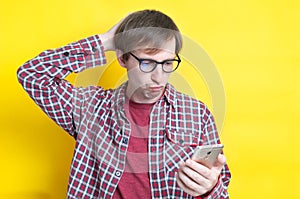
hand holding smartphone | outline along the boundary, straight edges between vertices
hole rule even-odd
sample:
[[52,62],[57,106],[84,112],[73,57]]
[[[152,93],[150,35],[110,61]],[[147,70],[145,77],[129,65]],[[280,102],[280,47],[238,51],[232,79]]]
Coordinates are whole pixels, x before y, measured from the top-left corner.
[[211,168],[216,161],[218,157],[219,154],[221,153],[224,146],[221,144],[216,144],[214,145],[208,145],[198,146],[195,150],[194,155],[193,153],[192,160],[193,160],[202,164],[210,168]]

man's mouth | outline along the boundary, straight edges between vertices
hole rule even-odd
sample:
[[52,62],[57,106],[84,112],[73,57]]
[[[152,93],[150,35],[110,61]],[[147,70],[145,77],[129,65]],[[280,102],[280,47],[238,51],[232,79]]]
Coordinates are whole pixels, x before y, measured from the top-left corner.
[[162,90],[163,88],[163,86],[152,86],[148,88],[153,92],[158,92]]

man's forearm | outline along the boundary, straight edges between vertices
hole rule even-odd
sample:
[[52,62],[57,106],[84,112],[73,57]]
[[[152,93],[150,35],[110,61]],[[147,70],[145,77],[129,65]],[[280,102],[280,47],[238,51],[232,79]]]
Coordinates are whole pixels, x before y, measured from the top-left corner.
[[71,134],[73,135],[75,131],[73,125],[73,121],[72,110],[73,112],[72,100],[74,93],[73,85],[63,79],[72,72],[79,72],[92,67],[105,64],[106,61],[102,44],[98,36],[92,36],[53,50],[48,50],[41,53],[41,54],[25,63],[24,65],[19,68],[17,73],[19,82],[30,96],[41,109],[60,126]]

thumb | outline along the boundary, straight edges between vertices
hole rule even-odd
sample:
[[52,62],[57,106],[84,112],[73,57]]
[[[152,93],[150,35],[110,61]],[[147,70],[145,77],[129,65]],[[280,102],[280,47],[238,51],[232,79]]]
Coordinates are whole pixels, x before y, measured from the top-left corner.
[[217,160],[214,165],[214,167],[215,167],[221,170],[226,163],[226,158],[223,154],[219,154]]

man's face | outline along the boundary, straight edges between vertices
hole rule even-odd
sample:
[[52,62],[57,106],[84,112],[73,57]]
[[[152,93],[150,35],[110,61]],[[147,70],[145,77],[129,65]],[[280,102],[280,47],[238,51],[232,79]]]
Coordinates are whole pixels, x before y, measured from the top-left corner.
[[[128,60],[124,64],[127,70],[128,80],[128,86],[126,91],[126,95],[132,100],[139,103],[153,103],[157,101],[162,95],[164,91],[170,75],[170,73],[167,73],[162,70],[162,65],[158,64],[156,68],[152,72],[146,73],[140,70],[139,65],[139,61],[130,54]],[[145,53],[148,51],[139,50],[131,51],[135,56],[140,59],[151,59],[160,62],[171,59],[175,59],[175,39],[173,38],[165,43],[165,44],[160,50],[150,54]]]

